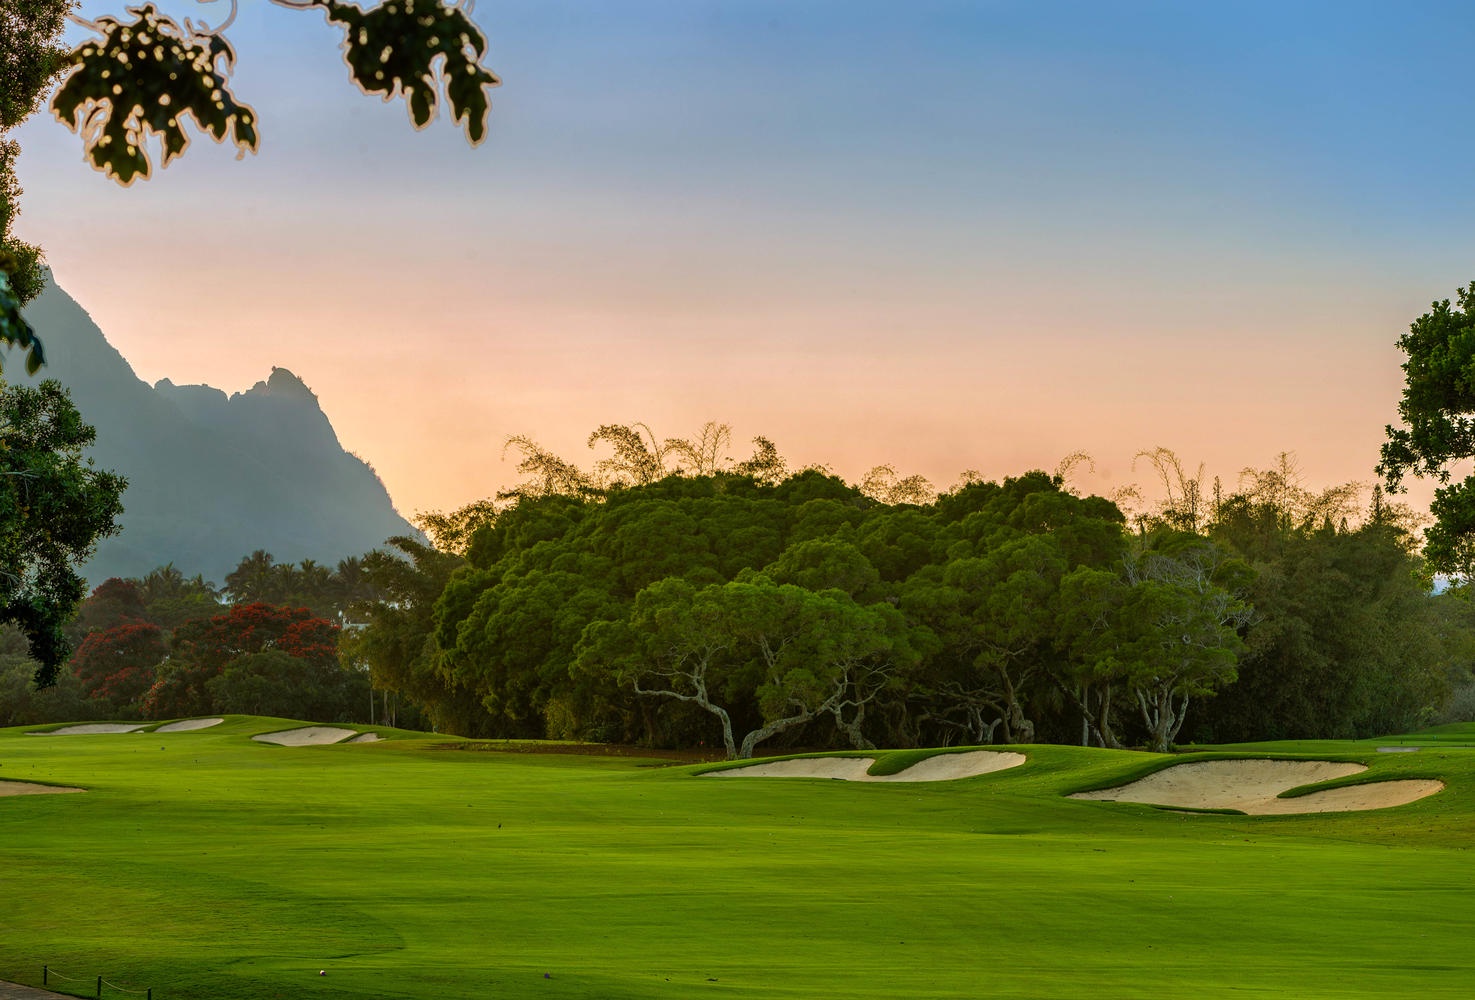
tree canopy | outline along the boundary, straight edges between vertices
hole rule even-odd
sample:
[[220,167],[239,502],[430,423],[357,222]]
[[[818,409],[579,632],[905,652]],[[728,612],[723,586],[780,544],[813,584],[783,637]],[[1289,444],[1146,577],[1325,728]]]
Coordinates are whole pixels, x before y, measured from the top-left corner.
[[[1034,472],[992,483],[971,476],[936,497],[859,488],[814,469],[768,481],[741,474],[729,459],[712,474],[677,474],[651,462],[666,445],[643,426],[592,435],[625,457],[587,471],[520,439],[530,485],[450,519],[467,563],[448,577],[417,658],[419,682],[473,710],[478,734],[635,740],[660,745],[719,744],[738,756],[766,744],[906,746],[1044,740],[1167,748],[1181,738],[1355,735],[1406,728],[1429,718],[1470,670],[1448,659],[1470,636],[1446,599],[1430,596],[1403,509],[1353,484],[1309,491],[1286,454],[1264,469],[1245,469],[1236,485],[1206,484],[1165,449],[1144,453],[1169,486],[1158,506],[1125,513],[1111,500],[1071,493],[1060,474]],[[854,643],[870,652],[827,659],[818,634]],[[829,622],[786,632],[761,623]]]
[[[1187,741],[1366,736],[1409,729],[1458,708],[1475,685],[1475,623],[1465,585],[1433,595],[1403,508],[1352,484],[1307,490],[1289,456],[1211,487],[1164,449],[1145,453],[1170,486],[1156,507],[1124,511],[1113,501],[1071,492],[1061,475],[1037,471],[991,483],[970,475],[942,495],[868,493],[816,468],[791,474],[769,442],[761,471],[724,455],[725,433],[661,440],[642,426],[605,425],[593,437],[595,469],[587,471],[531,445],[526,487],[436,518],[436,546],[406,537],[339,565],[279,564],[264,550],[245,556],[221,589],[164,565],[140,580],[106,580],[68,628],[81,647],[59,689],[46,697],[12,691],[17,661],[0,650],[0,718],[38,721],[49,710],[76,718],[242,711],[347,720],[378,696],[393,717],[472,737],[574,738],[664,746],[717,746],[738,757],[782,747],[935,745],[1044,741],[1163,749]],[[671,458],[690,444],[691,468]]]
[[1059,735],[1057,686],[1078,692],[1087,676],[1115,681],[1117,694],[1149,703],[1163,740],[1171,740],[1182,723],[1185,697],[1209,694],[1231,679],[1238,652],[1237,618],[1194,638],[1232,668],[1216,672],[1188,657],[1154,670],[1099,667],[1099,645],[1061,641],[1068,577],[1088,568],[1133,595],[1120,606],[1137,610],[1136,639],[1150,649],[1150,631],[1201,605],[1242,608],[1238,580],[1129,579],[1125,518],[1110,501],[1067,493],[1058,478],[1039,472],[998,483],[969,482],[935,500],[907,490],[867,492],[813,469],[768,483],[717,461],[715,473],[659,477],[654,434],[601,428],[591,440],[617,443],[618,471],[605,460],[603,481],[539,450],[538,469],[557,466],[568,490],[551,492],[547,480],[484,516],[465,547],[467,564],[450,577],[437,603],[427,662],[445,689],[472,692],[486,716],[478,727],[497,736],[580,735],[681,742],[720,741],[730,754],[745,756],[770,739],[839,739],[854,745],[1036,740],[1043,724]]
[[224,711],[301,717],[332,722],[354,712],[367,694],[367,681],[362,675],[342,668],[338,657],[339,626],[304,609],[253,603],[236,605],[224,613],[184,623],[172,633],[169,658],[159,665],[153,682],[141,699],[140,707],[147,718],[167,718]]
[[1458,463],[1475,457],[1475,284],[1458,289],[1455,306],[1448,299],[1433,304],[1396,343],[1404,353],[1405,389],[1398,409],[1404,427],[1388,426],[1378,469],[1390,491],[1402,490],[1404,476],[1430,477],[1442,484],[1436,491],[1431,510],[1436,522],[1425,533],[1425,555],[1435,569],[1469,579],[1475,567],[1475,475],[1451,484],[1452,471]]
[[91,554],[98,540],[116,532],[125,480],[116,474],[93,468],[82,452],[95,438],[94,428],[84,423],[65,390],[56,381],[48,380],[33,388],[0,384],[0,623],[14,623],[25,635],[36,663],[35,680],[41,687],[53,683],[71,648],[64,630],[86,592],[84,581],[74,568]]

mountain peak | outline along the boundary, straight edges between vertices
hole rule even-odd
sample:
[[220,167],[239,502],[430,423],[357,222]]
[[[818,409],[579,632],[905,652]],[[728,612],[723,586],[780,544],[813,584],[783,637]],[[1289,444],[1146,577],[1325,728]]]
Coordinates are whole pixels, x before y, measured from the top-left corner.
[[317,397],[301,379],[285,367],[273,366],[269,378],[255,383],[250,390],[235,395],[242,396],[273,397],[317,401]]
[[[328,563],[375,548],[387,537],[416,532],[397,512],[373,470],[342,447],[314,392],[289,369],[278,367],[249,390],[231,395],[209,385],[180,385],[165,377],[151,387],[139,379],[81,308],[53,284],[26,309],[52,359],[39,377],[55,377],[70,389],[84,419],[97,426],[97,441],[90,453],[100,465],[128,477],[122,535],[104,540],[83,572],[95,583],[109,576],[140,576],[169,561],[184,572],[221,581],[242,556],[260,547],[284,563],[309,558]],[[12,361],[5,373],[21,383],[31,382]]]

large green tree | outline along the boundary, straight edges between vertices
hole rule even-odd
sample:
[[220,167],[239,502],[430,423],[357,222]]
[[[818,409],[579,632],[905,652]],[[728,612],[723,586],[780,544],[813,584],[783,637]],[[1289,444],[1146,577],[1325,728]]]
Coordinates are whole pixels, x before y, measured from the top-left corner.
[[115,474],[93,468],[82,452],[94,441],[95,431],[83,421],[64,388],[49,379],[34,389],[0,383],[0,621],[16,624],[27,637],[31,654],[38,664],[34,677],[39,686],[51,685],[70,648],[63,629],[86,593],[84,581],[75,568],[92,553],[98,540],[116,532],[126,480]]
[[1275,503],[1236,496],[1224,502],[1209,530],[1212,538],[1237,552],[1256,571],[1246,593],[1255,610],[1255,620],[1245,631],[1246,648],[1238,664],[1238,680],[1198,710],[1188,732],[1198,742],[1317,738],[1363,738],[1411,729],[1427,723],[1442,700],[1450,651],[1469,647],[1468,625],[1463,615],[1442,618],[1441,611],[1464,603],[1455,593],[1434,597],[1410,535],[1386,517],[1387,507],[1376,501],[1364,523],[1300,522]]
[[[638,695],[693,704],[717,718],[728,758],[749,758],[763,741],[827,717],[860,749],[872,746],[862,733],[865,706],[878,696],[894,674],[919,660],[902,615],[888,604],[860,605],[840,590],[814,591],[755,575],[739,581],[695,587],[678,577],[661,580],[639,592],[627,618],[590,623],[577,647],[576,670],[597,674],[613,672]],[[734,716],[744,704],[756,705],[757,713],[739,742]]]
[[1113,713],[1137,715],[1151,749],[1166,753],[1182,728],[1191,702],[1214,695],[1235,681],[1238,659],[1244,648],[1240,632],[1254,614],[1243,593],[1253,575],[1248,566],[1217,545],[1194,534],[1164,526],[1135,540],[1134,549],[1113,569],[1082,567],[1062,579],[1057,612],[1055,646],[1062,655],[1050,673],[1057,689],[1078,709],[1082,718],[1082,743],[1120,747]]
[[1429,311],[1418,318],[1396,344],[1404,353],[1405,389],[1398,409],[1404,427],[1388,426],[1378,469],[1390,491],[1402,491],[1404,476],[1430,477],[1442,484],[1436,491],[1432,509],[1436,521],[1425,533],[1425,555],[1435,569],[1469,579],[1475,569],[1475,475],[1452,484],[1452,470],[1461,462],[1475,457],[1475,284],[1459,288],[1454,306],[1448,299],[1433,303]]
[[488,720],[477,696],[438,669],[438,651],[432,639],[434,607],[453,571],[465,563],[461,556],[435,549],[414,538],[399,536],[387,540],[387,549],[368,553],[361,561],[361,574],[378,597],[350,605],[350,616],[363,627],[349,630],[341,643],[345,657],[367,665],[374,689],[400,696],[423,713],[438,730],[471,736],[483,734]]
[[[767,486],[750,476],[725,473],[714,476],[670,476],[649,485],[568,496],[529,490],[476,531],[466,549],[469,566],[449,579],[436,608],[434,668],[450,683],[475,692],[495,721],[498,735],[560,734],[680,742],[691,729],[693,712],[658,710],[615,685],[613,673],[570,672],[572,650],[587,621],[619,619],[641,590],[664,579],[681,579],[694,586],[728,582],[745,570],[758,570],[780,558],[796,507],[785,503],[785,486]],[[786,497],[807,507],[807,490]],[[827,486],[853,493],[836,480]]]
[[1236,679],[1237,660],[1244,647],[1238,631],[1252,620],[1254,610],[1241,596],[1252,575],[1250,568],[1213,543],[1193,537],[1171,537],[1126,561],[1123,574],[1129,586],[1112,630],[1116,638],[1123,683],[1139,711],[1152,751],[1167,752],[1184,724],[1188,708],[1194,699],[1211,696]]
[[80,678],[70,671],[59,671],[56,684],[39,690],[34,684],[36,663],[26,652],[26,639],[14,626],[0,626],[0,728],[54,722],[85,721],[109,716],[113,713],[105,703],[92,700],[85,695]]
[[975,743],[992,742],[998,736],[1012,743],[1036,739],[1040,714],[1058,714],[1051,689],[1063,682],[1058,643],[1062,580],[1081,567],[1103,569],[1119,560],[1124,548],[1123,516],[1113,503],[1098,497],[1078,497],[1066,491],[1060,477],[1034,472],[1001,483],[970,482],[936,500],[931,560],[911,573],[899,589],[902,609],[931,628],[938,641],[912,694],[912,715],[924,726],[913,739],[957,737]]
[[[1412,729],[1432,718],[1459,670],[1451,670],[1451,654],[1468,643],[1460,615],[1440,616],[1440,607],[1451,603],[1431,596],[1428,568],[1415,549],[1413,514],[1403,505],[1389,502],[1381,490],[1349,482],[1315,490],[1304,485],[1294,456],[1283,452],[1266,468],[1243,470],[1234,489],[1199,490],[1201,476],[1187,477],[1174,454],[1162,449],[1147,455],[1159,469],[1169,496],[1156,512],[1138,516],[1144,535],[1167,539],[1184,529],[1206,537],[1247,564],[1253,576],[1238,589],[1254,610],[1253,620],[1237,630],[1245,641],[1234,670],[1238,678],[1210,699],[1199,699],[1184,733],[1192,743],[1299,738],[1357,738]],[[1097,677],[1094,693],[1121,692],[1121,672],[1113,657],[1124,648],[1109,631],[1121,621],[1118,609],[1105,616],[1094,613],[1127,596],[1119,583],[1081,581],[1073,617],[1063,622],[1062,632],[1080,669]],[[1137,713],[1140,707],[1124,701],[1118,707]],[[1091,645],[1108,645],[1089,659]]]
[[45,358],[34,332],[20,312],[20,307],[40,292],[43,280],[41,248],[16,238],[12,232],[22,190],[13,167],[21,149],[9,132],[38,110],[46,89],[66,64],[67,52],[58,42],[72,0],[0,0],[0,343],[24,349],[28,369],[34,372]]
[[204,682],[214,711],[304,719],[319,722],[357,722],[364,718],[369,682],[363,671],[344,669],[334,658],[297,656],[276,648],[268,648],[256,653],[246,653],[231,660],[220,674]]
[[991,742],[999,729],[1005,743],[1028,743],[1035,739],[1035,724],[1029,717],[1029,701],[1052,644],[1060,579],[1069,567],[1054,539],[1047,535],[1019,535],[977,556],[952,559],[928,573],[920,574],[904,592],[903,608],[930,627],[940,640],[941,669],[934,672],[936,687],[930,700],[945,701],[968,719],[966,731],[973,742]]

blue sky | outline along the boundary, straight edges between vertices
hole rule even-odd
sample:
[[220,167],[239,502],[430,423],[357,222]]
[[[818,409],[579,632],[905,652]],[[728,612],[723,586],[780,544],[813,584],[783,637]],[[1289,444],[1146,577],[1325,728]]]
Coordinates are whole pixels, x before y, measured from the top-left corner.
[[[586,434],[600,423],[646,420],[662,435],[690,434],[707,418],[731,423],[738,440],[765,433],[798,463],[828,462],[851,479],[883,461],[947,484],[965,467],[996,477],[1045,466],[1082,447],[1098,458],[1102,490],[1129,480],[1134,453],[1163,444],[1226,478],[1294,450],[1313,485],[1370,478],[1384,424],[1394,418],[1401,377],[1393,342],[1417,314],[1475,276],[1470,231],[1472,142],[1462,114],[1475,93],[1471,19],[1455,4],[490,2],[475,7],[499,76],[488,142],[472,150],[444,119],[416,134],[402,109],[353,92],[322,17],[247,0],[229,34],[240,54],[234,89],[263,119],[262,151],[242,162],[203,141],[156,179],[120,191],[84,166],[76,137],[46,119],[22,127],[23,234],[47,244],[59,281],[82,301],[142,376],[244,389],[276,364],[292,368],[317,391],[346,444],[372,460],[405,510],[447,507],[489,494],[514,477],[500,450],[507,434],[528,434],[580,460]],[[222,4],[166,8],[209,20]]]

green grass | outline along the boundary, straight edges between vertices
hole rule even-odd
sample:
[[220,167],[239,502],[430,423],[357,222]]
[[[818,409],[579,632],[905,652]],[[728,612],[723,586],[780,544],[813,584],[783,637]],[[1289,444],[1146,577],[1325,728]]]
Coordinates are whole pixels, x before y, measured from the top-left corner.
[[[448,739],[380,729],[380,744],[291,748],[252,743],[249,735],[292,727],[291,721],[232,717],[219,727],[187,733],[41,737],[0,730],[0,778],[86,786],[88,795],[0,797],[0,977],[38,984],[43,962],[64,973],[153,990],[156,1000],[287,998],[694,998],[1466,997],[1474,983],[1475,755],[1475,726],[1416,735],[1418,753],[1377,753],[1380,742],[1242,746],[1233,756],[1333,756],[1369,764],[1355,780],[1438,776],[1448,790],[1403,808],[1361,813],[1256,818],[1064,799],[1068,792],[1118,784],[1169,762],[1163,756],[1051,746],[1024,747],[1026,765],[973,779],[927,784],[874,784],[798,779],[712,781],[651,758],[445,750]],[[877,767],[898,768],[918,756],[880,754]]]

